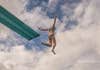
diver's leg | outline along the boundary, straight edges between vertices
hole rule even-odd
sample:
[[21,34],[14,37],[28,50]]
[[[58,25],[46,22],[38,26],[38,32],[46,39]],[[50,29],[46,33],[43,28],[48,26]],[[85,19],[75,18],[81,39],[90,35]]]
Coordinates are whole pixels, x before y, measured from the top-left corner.
[[55,55],[56,54],[54,50],[56,46],[56,41],[55,36],[52,40],[52,51]]
[[52,39],[49,37],[48,41],[46,43],[42,42],[43,45],[50,47],[52,46]]
[[46,46],[51,47],[51,44],[43,42],[40,43]]

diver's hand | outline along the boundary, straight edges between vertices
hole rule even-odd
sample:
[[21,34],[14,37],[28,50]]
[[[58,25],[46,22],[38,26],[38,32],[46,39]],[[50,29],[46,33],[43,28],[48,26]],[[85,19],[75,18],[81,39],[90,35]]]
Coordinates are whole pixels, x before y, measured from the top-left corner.
[[48,31],[50,29],[44,29],[40,27],[37,28],[41,31]]
[[38,27],[39,30],[41,30],[41,27]]

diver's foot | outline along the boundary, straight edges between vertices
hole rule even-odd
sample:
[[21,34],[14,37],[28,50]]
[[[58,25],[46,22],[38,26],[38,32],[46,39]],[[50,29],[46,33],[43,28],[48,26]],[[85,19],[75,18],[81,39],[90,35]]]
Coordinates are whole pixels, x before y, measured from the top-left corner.
[[43,42],[40,43],[46,46],[51,47],[51,45]]
[[54,50],[53,49],[52,51],[55,56],[56,54]]

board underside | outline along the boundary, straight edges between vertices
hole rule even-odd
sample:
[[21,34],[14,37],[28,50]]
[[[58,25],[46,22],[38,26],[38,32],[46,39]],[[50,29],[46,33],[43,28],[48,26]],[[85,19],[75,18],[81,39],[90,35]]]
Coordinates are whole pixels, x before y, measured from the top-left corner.
[[1,23],[9,28],[19,34],[23,37],[29,40],[30,40],[39,36],[39,34],[27,25],[20,20],[15,16],[8,11],[4,8],[1,6],[0,7],[0,21]]

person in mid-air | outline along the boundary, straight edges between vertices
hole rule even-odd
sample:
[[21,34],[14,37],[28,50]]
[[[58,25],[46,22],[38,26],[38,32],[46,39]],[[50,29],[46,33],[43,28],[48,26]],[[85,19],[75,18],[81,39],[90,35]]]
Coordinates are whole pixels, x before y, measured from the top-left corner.
[[44,31],[48,31],[48,41],[44,43],[43,41],[42,44],[49,47],[52,47],[52,51],[55,55],[56,54],[54,50],[56,46],[55,31],[55,27],[56,19],[57,16],[54,17],[54,22],[52,26],[51,27],[47,29],[42,29],[44,28],[39,27],[39,30]]

